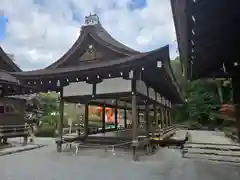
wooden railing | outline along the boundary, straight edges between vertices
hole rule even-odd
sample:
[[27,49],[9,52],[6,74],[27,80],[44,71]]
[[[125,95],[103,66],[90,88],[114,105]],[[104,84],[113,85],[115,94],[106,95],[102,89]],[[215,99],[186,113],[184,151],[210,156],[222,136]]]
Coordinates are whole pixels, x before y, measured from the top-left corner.
[[20,137],[27,136],[28,134],[28,127],[24,125],[8,125],[4,126],[0,126],[0,138],[5,138],[16,137]]

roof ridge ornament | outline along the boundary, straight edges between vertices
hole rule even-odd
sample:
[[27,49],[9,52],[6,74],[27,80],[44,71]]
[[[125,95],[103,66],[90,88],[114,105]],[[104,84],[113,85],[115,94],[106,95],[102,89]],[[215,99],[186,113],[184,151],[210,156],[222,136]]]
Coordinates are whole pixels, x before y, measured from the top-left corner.
[[100,21],[98,16],[96,15],[98,14],[92,14],[90,12],[88,16],[85,16],[85,21],[84,25],[86,26],[100,24]]

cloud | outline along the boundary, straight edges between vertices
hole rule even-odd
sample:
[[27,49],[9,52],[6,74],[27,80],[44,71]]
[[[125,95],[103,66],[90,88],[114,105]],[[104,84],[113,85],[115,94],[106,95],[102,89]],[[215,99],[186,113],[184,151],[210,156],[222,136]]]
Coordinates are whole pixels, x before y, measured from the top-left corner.
[[175,57],[176,47],[174,43],[175,37],[171,9],[169,0],[99,0],[95,1],[81,0],[24,0],[24,4],[22,0],[0,0],[0,11],[3,10],[9,21],[6,30],[6,37],[1,43],[5,51],[15,55],[16,62],[25,70],[43,68],[57,60],[61,56],[71,47],[79,35],[81,25],[83,24],[84,18],[90,12],[95,12],[99,15],[101,23],[110,34],[119,41],[131,47],[140,51],[146,51],[161,47],[167,44],[172,44],[172,53]]

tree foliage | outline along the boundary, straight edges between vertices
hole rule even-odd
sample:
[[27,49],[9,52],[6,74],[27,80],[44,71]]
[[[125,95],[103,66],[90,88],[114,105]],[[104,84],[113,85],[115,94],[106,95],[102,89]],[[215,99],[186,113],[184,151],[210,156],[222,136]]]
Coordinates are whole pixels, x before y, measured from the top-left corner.
[[50,93],[40,93],[38,96],[38,100],[40,103],[40,108],[43,112],[43,115],[46,116],[51,115],[53,113],[58,113],[59,111],[59,104],[58,95],[56,93],[52,92]]
[[[43,113],[43,115],[40,120],[44,123],[51,125],[56,126],[57,122],[59,119],[59,110],[60,112],[59,106],[60,104],[59,99],[59,95],[56,93],[52,92],[50,93],[40,93],[38,96],[38,100],[40,105],[40,109]],[[64,106],[64,126],[67,126],[68,124],[68,120],[70,120],[74,123],[79,123],[80,119],[83,117],[84,113],[84,106],[82,105],[67,103],[65,101]]]
[[43,114],[40,120],[41,121],[50,125],[54,125],[55,126],[57,122],[59,115],[59,105],[58,94],[53,92],[49,93],[40,93],[37,98],[39,102],[40,106],[40,110],[44,113]]
[[[205,126],[211,125],[213,121],[211,121],[211,115],[213,112],[217,112],[219,108],[221,103],[221,99],[219,95],[218,88],[219,80],[212,79],[208,79],[196,80],[192,82],[189,81],[183,76],[181,67],[181,63],[178,58],[175,60],[171,61],[172,68],[174,72],[179,85],[180,85],[184,95],[185,95],[185,103],[177,108],[176,111],[176,120],[180,122],[187,121],[197,122]],[[224,97],[229,96],[229,89],[226,89],[223,95]]]

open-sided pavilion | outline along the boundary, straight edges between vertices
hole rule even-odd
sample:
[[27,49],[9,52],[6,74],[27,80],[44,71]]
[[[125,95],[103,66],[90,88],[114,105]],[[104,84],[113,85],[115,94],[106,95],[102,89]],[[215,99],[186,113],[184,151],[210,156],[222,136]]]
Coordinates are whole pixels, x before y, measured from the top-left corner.
[[[151,51],[142,53],[132,49],[115,40],[102,26],[97,15],[90,15],[85,18],[85,24],[82,26],[80,36],[67,53],[47,68],[39,70],[24,72],[15,72],[11,74],[17,78],[21,84],[34,87],[34,93],[53,91],[60,92],[60,118],[58,128],[59,140],[57,144],[57,150],[61,152],[63,140],[64,101],[85,104],[85,108],[84,139],[86,140],[89,134],[88,127],[88,119],[89,105],[95,105],[104,107],[111,107],[115,108],[115,132],[117,129],[117,109],[124,109],[125,129],[126,127],[126,111],[131,110],[132,115],[131,120],[132,122],[131,139],[133,150],[133,158],[136,159],[136,149],[142,141],[149,141],[150,130],[153,134],[162,128],[172,126],[172,109],[173,105],[182,103],[183,101],[179,87],[171,68],[169,56],[169,47],[167,46]],[[140,138],[138,133],[139,119],[139,112],[145,112],[146,130],[144,138]],[[103,115],[101,133],[105,133],[110,130],[105,129],[105,115]],[[148,118],[151,110],[155,119],[150,123]]]

